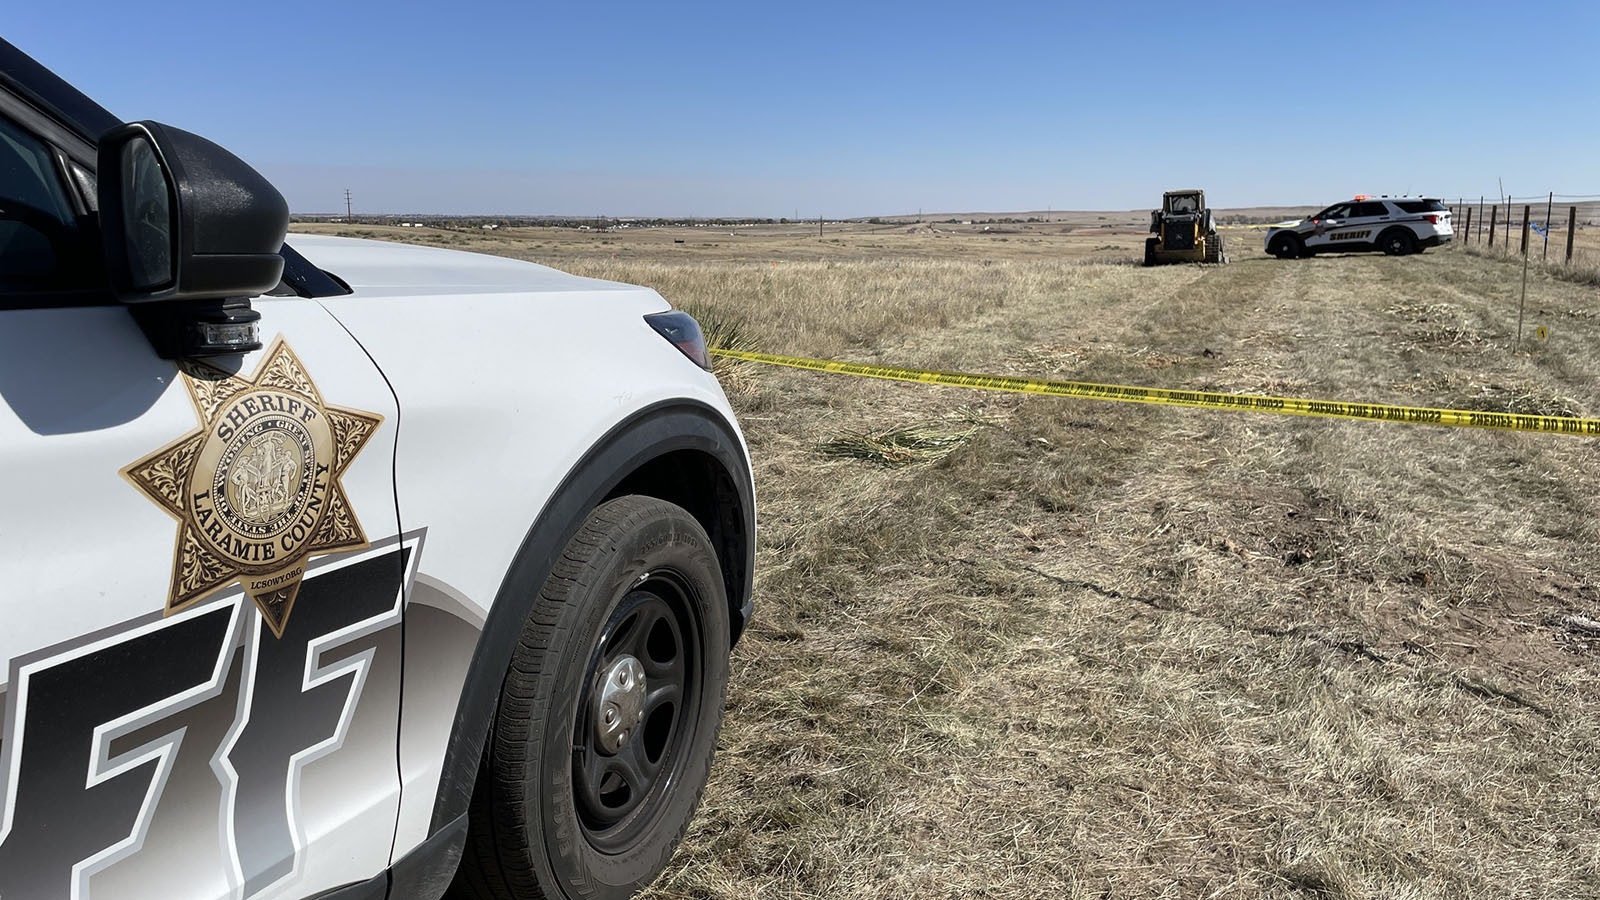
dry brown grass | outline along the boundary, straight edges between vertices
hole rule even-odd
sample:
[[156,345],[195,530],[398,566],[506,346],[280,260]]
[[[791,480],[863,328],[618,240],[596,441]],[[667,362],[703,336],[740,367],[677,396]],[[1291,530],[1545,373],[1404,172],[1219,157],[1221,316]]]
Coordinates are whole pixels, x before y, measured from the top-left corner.
[[[1599,446],[1593,440],[1038,399],[748,366],[729,387],[753,448],[761,512],[756,622],[737,650],[720,754],[701,812],[653,898],[858,897],[1574,898],[1600,896],[1600,638],[1580,624],[1600,617]],[[588,238],[496,249],[588,274],[646,282],[767,350],[936,368],[1441,406],[1600,415],[1600,291],[1535,272],[1526,329],[1547,325],[1550,338],[1513,348],[1518,266],[1449,249],[1401,259],[1358,255],[1279,263],[1242,234],[1231,267],[1135,267],[1136,232],[1107,251],[1104,235],[1041,237],[1042,246],[956,235],[946,256],[927,250],[925,235],[845,234],[824,259],[801,238],[748,239],[739,258],[642,241],[609,254]],[[825,452],[831,441],[928,426],[964,436],[943,456],[897,467]]]

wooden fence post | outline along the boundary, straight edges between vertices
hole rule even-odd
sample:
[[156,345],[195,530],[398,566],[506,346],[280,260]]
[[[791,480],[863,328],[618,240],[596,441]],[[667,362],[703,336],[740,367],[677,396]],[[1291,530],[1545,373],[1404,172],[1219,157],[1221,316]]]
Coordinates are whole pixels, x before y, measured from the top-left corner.
[[1465,207],[1465,224],[1462,230],[1463,240],[1463,245],[1470,240],[1472,232],[1472,219],[1473,211],[1470,205]]
[[1480,194],[1480,200],[1478,206],[1478,226],[1477,243],[1481,244],[1483,240],[1482,232],[1484,221],[1483,213],[1484,199]]
[[1489,232],[1487,246],[1492,249],[1495,244],[1495,235],[1497,223],[1498,204],[1490,207],[1490,215],[1488,223]]
[[1573,256],[1574,240],[1576,228],[1577,205],[1569,207],[1569,218],[1566,245],[1566,251],[1565,260],[1568,265],[1571,264]]

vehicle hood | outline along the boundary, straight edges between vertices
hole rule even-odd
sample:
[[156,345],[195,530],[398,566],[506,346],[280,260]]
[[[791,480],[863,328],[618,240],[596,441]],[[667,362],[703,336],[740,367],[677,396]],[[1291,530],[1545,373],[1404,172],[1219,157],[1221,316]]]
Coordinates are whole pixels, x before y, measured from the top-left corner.
[[[392,296],[487,294],[563,294],[599,292],[656,296],[654,292],[637,286],[576,276],[537,263],[484,254],[390,242],[291,232],[286,242],[318,267],[345,281],[357,295]],[[656,304],[664,308],[666,304],[657,297]]]
[[1269,225],[1268,230],[1270,231],[1298,227],[1307,220],[1301,219],[1295,220],[1290,220]]

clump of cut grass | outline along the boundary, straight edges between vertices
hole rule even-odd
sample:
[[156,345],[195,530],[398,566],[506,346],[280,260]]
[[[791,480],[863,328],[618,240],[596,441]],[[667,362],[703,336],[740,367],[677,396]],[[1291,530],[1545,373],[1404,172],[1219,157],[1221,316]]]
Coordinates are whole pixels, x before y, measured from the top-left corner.
[[1549,389],[1525,385],[1506,385],[1493,384],[1480,386],[1476,392],[1464,397],[1462,405],[1467,409],[1523,415],[1563,416],[1576,417],[1584,414],[1580,405],[1574,400]]
[[954,429],[944,422],[931,422],[907,426],[893,426],[865,432],[847,433],[820,444],[819,451],[825,456],[860,459],[891,467],[899,467],[932,462],[945,458],[965,444],[977,430],[976,426]]

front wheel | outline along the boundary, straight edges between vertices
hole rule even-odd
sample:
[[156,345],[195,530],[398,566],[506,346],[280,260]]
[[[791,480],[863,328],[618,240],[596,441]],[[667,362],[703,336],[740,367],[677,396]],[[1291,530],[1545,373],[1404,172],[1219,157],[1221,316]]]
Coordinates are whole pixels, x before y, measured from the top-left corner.
[[567,546],[533,605],[505,682],[472,802],[466,851],[451,894],[488,900],[535,898],[625,898],[645,887],[664,869],[692,817],[709,773],[728,675],[729,607],[716,555],[701,525],[683,508],[652,498],[626,495],[597,507]]
[[1292,259],[1303,255],[1304,251],[1303,245],[1299,238],[1292,234],[1281,234],[1274,238],[1268,249],[1269,253],[1279,259]]

